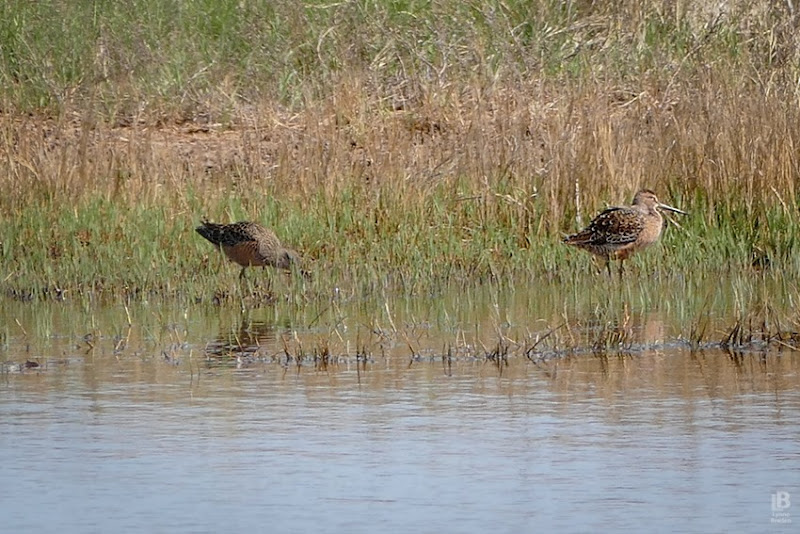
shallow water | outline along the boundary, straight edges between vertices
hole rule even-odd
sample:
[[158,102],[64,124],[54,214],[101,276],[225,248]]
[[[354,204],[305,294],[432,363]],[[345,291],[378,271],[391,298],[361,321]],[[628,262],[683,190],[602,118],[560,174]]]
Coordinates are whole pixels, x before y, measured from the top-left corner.
[[[536,329],[531,324],[514,326],[525,312],[492,304],[463,319],[433,319],[411,304],[387,306],[385,315],[366,318],[347,306],[310,324],[319,313],[305,308],[302,320],[282,306],[249,311],[155,306],[79,308],[6,303],[0,377],[0,530],[10,532],[210,532],[229,531],[412,532],[577,531],[794,532],[800,516],[794,501],[800,499],[800,359],[791,349],[728,353],[716,348],[692,352],[672,334],[680,328],[661,314],[642,314],[629,319],[622,350],[553,353],[530,359],[513,350],[507,358],[487,358],[499,330],[515,339]],[[770,501],[777,491],[781,493],[774,513]]]

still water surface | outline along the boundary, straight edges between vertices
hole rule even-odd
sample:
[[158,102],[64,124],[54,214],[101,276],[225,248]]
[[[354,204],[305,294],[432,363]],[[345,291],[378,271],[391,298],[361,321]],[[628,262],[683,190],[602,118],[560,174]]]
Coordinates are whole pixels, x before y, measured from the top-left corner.
[[[669,343],[614,355],[577,354],[536,361],[511,356],[507,365],[461,356],[447,367],[435,358],[408,358],[407,338],[382,352],[373,348],[366,366],[342,357],[324,366],[286,364],[278,356],[289,341],[279,335],[284,326],[260,329],[264,352],[278,357],[219,359],[221,339],[246,336],[237,318],[223,319],[221,309],[196,317],[154,313],[154,325],[133,314],[139,333],[117,333],[114,312],[80,315],[69,309],[36,311],[21,307],[5,316],[20,325],[5,328],[0,385],[0,532],[459,532],[797,532],[800,515],[800,357],[788,350],[731,355],[715,349],[697,352]],[[781,513],[793,523],[776,523],[770,500],[775,491],[789,492],[791,505]],[[338,337],[335,353],[358,345],[354,328]],[[290,341],[296,344],[313,333],[295,330]],[[93,336],[77,335],[75,316]],[[159,331],[157,325],[175,321],[182,327]],[[435,333],[428,333],[431,347],[445,344]],[[18,364],[30,360],[42,365],[27,370]]]

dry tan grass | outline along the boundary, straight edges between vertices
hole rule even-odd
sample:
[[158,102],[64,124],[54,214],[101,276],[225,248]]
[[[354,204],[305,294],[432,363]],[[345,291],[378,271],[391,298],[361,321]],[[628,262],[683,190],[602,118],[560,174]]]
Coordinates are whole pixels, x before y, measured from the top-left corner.
[[797,203],[800,125],[797,102],[779,90],[767,95],[757,82],[729,81],[713,70],[664,88],[658,84],[623,87],[601,82],[574,88],[542,83],[510,87],[465,86],[459,91],[429,94],[427,101],[409,109],[396,109],[373,97],[357,80],[344,83],[331,96],[296,114],[283,113],[267,105],[255,111],[242,111],[233,126],[189,123],[181,125],[112,127],[83,120],[56,120],[3,116],[0,128],[7,155],[1,162],[0,182],[7,208],[40,195],[76,200],[95,195],[159,204],[165,191],[176,202],[189,187],[210,199],[233,193],[256,205],[260,194],[278,195],[287,202],[298,202],[320,192],[333,199],[345,188],[363,192],[364,201],[378,192],[405,201],[404,210],[424,200],[432,188],[451,188],[454,199],[481,202],[484,217],[500,216],[510,210],[519,212],[536,233],[557,233],[575,212],[591,213],[607,201],[625,202],[637,188],[648,186],[669,200],[700,196],[720,206],[745,206],[749,213],[777,204],[789,210]]

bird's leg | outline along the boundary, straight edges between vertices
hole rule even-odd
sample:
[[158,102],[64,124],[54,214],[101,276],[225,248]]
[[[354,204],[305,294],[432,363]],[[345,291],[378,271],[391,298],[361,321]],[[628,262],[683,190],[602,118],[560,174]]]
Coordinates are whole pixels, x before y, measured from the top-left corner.
[[619,277],[621,281],[623,277],[624,267],[624,260],[622,259],[620,259],[619,270]]
[[240,293],[240,305],[242,310],[245,310],[245,304],[246,294],[249,293],[249,289],[247,292],[246,290],[249,285],[247,280],[245,276],[245,267],[242,267],[239,277]]
[[[272,283],[272,276],[268,275],[267,277],[266,286],[266,293],[271,293]],[[265,265],[264,270],[266,273],[266,267]]]
[[611,261],[610,257],[606,256],[605,259],[605,266],[609,276],[610,277],[612,276],[611,265]]

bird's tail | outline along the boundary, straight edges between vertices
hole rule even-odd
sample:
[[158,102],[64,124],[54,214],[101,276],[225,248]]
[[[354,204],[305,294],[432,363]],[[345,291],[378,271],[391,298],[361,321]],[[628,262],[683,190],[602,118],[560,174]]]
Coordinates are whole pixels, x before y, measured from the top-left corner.
[[201,226],[196,227],[197,233],[213,244],[219,246],[223,241],[224,232],[223,231],[224,225],[209,222],[206,218],[201,221]]

